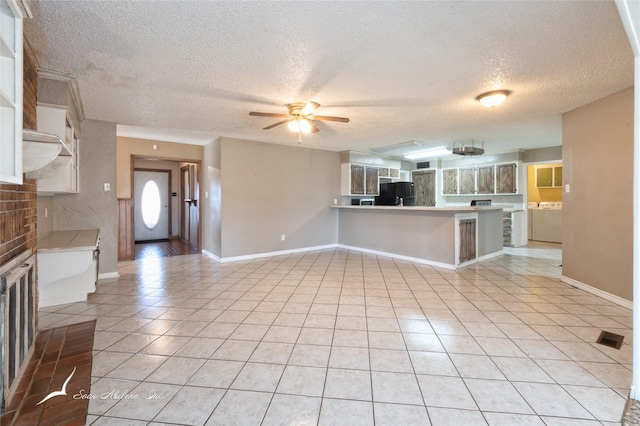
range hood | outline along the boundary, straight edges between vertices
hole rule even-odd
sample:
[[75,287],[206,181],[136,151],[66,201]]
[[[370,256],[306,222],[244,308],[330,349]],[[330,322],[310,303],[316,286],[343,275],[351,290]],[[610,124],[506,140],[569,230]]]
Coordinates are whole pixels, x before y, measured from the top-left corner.
[[52,134],[40,132],[32,130],[23,129],[23,171],[28,179],[39,179],[47,176],[56,170],[68,167],[73,157],[72,152],[58,136]]

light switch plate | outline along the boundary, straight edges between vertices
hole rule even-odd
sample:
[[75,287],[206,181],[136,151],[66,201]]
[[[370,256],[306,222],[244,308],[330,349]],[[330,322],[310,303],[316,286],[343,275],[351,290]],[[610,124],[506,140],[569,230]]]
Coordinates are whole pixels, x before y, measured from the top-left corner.
[[111,191],[111,187],[110,183],[105,183],[103,184],[104,186],[104,191],[107,192]]
[[570,184],[565,184],[565,193],[570,193]]

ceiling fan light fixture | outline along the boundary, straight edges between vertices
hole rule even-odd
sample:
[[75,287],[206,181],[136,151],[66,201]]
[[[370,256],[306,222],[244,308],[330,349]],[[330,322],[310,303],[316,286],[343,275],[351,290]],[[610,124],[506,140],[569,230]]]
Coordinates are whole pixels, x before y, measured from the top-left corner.
[[290,130],[294,132],[311,133],[312,129],[312,125],[311,124],[307,119],[301,118],[297,118],[297,119],[289,121],[288,126],[289,130]]
[[300,113],[304,116],[312,114],[312,113],[321,105],[315,102],[311,101],[310,101],[303,107]]
[[507,90],[495,90],[478,95],[476,98],[483,106],[488,107],[495,107],[501,105],[505,101],[507,97],[511,92]]

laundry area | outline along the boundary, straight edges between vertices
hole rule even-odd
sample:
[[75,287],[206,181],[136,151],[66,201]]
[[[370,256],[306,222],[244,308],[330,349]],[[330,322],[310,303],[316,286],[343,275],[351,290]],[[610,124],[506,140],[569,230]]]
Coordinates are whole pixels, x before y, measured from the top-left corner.
[[562,243],[562,163],[528,166],[528,240],[556,243]]

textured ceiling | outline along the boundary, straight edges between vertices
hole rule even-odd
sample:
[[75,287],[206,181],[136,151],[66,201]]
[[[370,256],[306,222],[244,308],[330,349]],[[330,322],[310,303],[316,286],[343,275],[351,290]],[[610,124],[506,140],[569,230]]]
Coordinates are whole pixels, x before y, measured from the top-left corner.
[[[284,113],[289,102],[313,100],[323,105],[316,114],[350,117],[351,123],[318,122],[319,133],[303,137],[303,146],[332,150],[360,150],[418,141],[419,149],[482,140],[488,153],[557,145],[561,144],[561,114],[633,85],[633,55],[613,1],[418,1],[414,2],[370,1],[337,2],[317,1],[280,2],[266,1],[106,1],[43,0],[31,2],[34,18],[25,21],[25,35],[36,54],[39,66],[76,75],[86,117],[118,123],[120,134],[194,143],[224,136],[297,146],[297,136],[284,126],[261,130],[279,119],[248,116],[249,111]],[[513,91],[504,106],[485,109],[474,98],[482,92],[502,88]]]

